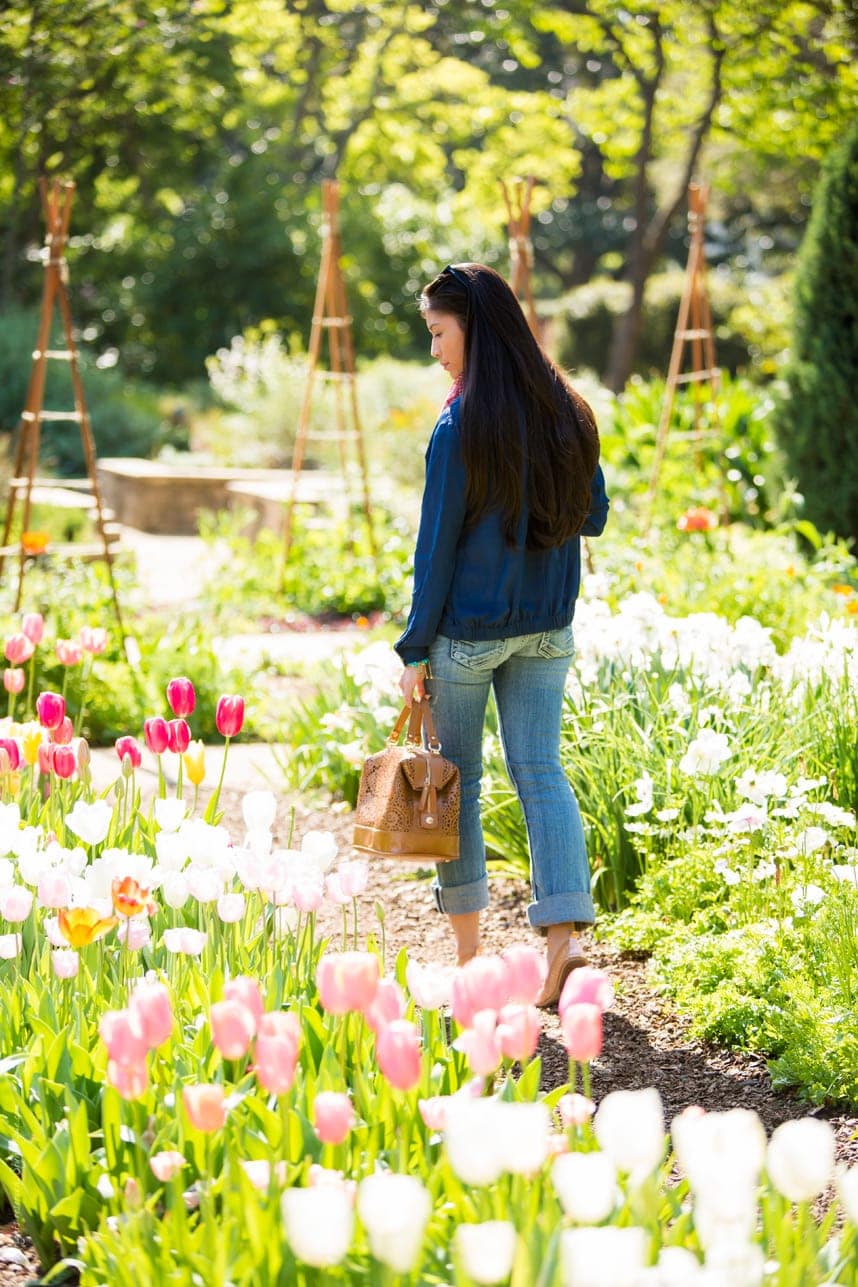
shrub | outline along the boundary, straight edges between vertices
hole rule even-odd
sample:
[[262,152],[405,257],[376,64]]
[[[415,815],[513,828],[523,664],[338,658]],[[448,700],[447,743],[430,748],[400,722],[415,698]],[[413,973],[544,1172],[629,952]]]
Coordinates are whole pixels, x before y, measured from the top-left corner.
[[858,124],[829,158],[817,190],[812,217],[800,252],[795,289],[792,353],[787,374],[789,394],[780,407],[777,424],[782,445],[805,498],[805,514],[819,528],[858,540],[858,460],[854,448],[858,430],[858,411],[855,400],[855,372],[858,367],[858,322],[855,302],[858,297]]

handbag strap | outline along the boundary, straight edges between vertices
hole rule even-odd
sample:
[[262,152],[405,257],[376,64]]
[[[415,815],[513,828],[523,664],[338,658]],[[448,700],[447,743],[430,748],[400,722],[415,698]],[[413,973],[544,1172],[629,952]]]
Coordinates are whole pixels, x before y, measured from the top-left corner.
[[407,721],[408,726],[407,743],[421,744],[421,728],[427,733],[427,748],[434,753],[440,753],[441,745],[438,739],[428,699],[418,702],[412,702],[411,706],[405,705],[400,713],[388,738],[388,744],[397,744]]

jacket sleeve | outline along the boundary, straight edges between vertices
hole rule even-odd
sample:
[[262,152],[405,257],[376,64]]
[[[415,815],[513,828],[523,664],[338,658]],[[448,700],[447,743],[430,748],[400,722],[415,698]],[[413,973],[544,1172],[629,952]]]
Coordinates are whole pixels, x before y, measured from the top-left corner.
[[591,504],[589,513],[579,535],[586,536],[597,536],[601,534],[606,524],[609,506],[609,502],[607,497],[603,472],[598,464],[591,488]]
[[426,476],[414,562],[414,585],[411,608],[406,629],[394,646],[404,664],[425,659],[436,634],[453,578],[457,547],[465,518],[466,483],[456,419],[450,409],[445,409],[434,430],[426,452]]

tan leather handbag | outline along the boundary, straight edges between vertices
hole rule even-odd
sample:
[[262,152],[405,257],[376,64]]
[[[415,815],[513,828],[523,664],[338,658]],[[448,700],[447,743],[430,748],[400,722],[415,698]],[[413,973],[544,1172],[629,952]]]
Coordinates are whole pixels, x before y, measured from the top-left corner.
[[[367,758],[363,766],[355,812],[354,847],[369,854],[408,861],[438,863],[458,859],[459,852],[460,777],[458,767],[442,756],[428,701],[424,700],[403,709],[389,737],[386,749]],[[407,720],[408,730],[405,746],[397,744]],[[426,732],[426,746],[421,742],[421,728]]]

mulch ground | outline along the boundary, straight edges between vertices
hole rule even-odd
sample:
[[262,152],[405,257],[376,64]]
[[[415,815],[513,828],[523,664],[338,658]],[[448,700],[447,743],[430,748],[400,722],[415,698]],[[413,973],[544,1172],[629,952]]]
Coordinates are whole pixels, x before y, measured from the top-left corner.
[[[812,1113],[831,1122],[836,1133],[838,1158],[851,1165],[858,1163],[858,1118],[840,1109],[812,1109],[791,1093],[774,1090],[762,1057],[723,1050],[693,1039],[684,1020],[664,1006],[647,981],[646,962],[625,957],[587,934],[582,939],[591,963],[609,972],[616,992],[615,1006],[605,1015],[603,1052],[592,1066],[593,1095],[597,1102],[610,1091],[655,1086],[661,1094],[668,1123],[682,1109],[695,1103],[710,1111],[744,1106],[758,1113],[769,1134],[781,1122]],[[381,933],[374,906],[380,901],[385,909],[384,929],[388,969],[403,946],[416,960],[454,962],[452,941],[445,919],[436,912],[427,882],[398,863],[380,861],[372,865],[368,891],[360,901],[360,934]],[[483,951],[501,951],[512,943],[528,942],[541,946],[543,941],[529,929],[525,913],[529,893],[524,882],[497,876],[491,882],[491,905],[483,920]],[[37,1281],[38,1264],[28,1241],[13,1224],[0,1227],[0,1287],[16,1287]],[[566,1082],[568,1067],[555,1012],[545,1012],[539,1051],[543,1066],[542,1085],[546,1090]],[[328,829],[336,835],[344,857],[349,855],[352,821],[343,813],[309,810],[296,800],[296,846],[307,829]],[[238,792],[224,791],[225,824],[237,841],[243,833]],[[336,913],[323,926],[337,945],[341,921]],[[287,799],[279,814],[288,817]]]

